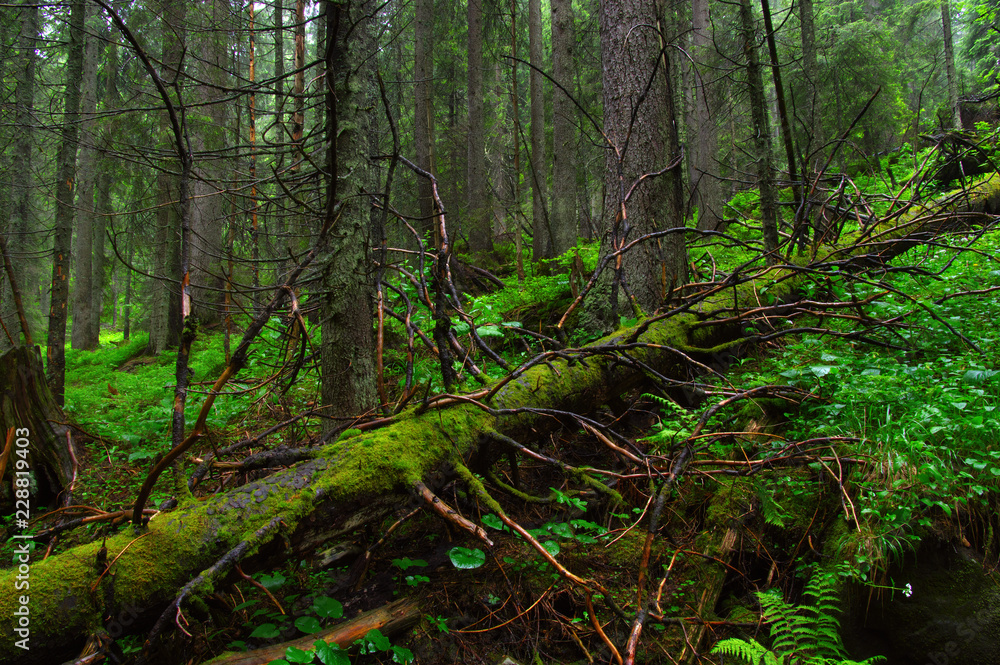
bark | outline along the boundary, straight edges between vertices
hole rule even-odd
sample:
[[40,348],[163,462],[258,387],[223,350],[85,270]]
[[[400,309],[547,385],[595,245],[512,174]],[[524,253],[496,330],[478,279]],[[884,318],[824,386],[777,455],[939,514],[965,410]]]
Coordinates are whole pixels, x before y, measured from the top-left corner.
[[[18,55],[15,67],[16,90],[15,95],[13,159],[18,168],[14,169],[11,181],[11,204],[9,225],[6,230],[9,240],[8,247],[12,256],[24,256],[19,262],[19,285],[23,294],[38,292],[39,268],[35,261],[27,257],[37,245],[32,239],[36,221],[32,205],[34,136],[34,101],[36,57],[35,49],[39,30],[39,5],[32,0],[24,0],[20,13],[20,32],[18,38]],[[8,329],[14,330],[18,322],[9,285],[5,283],[1,292],[3,299],[0,305],[0,315]],[[0,338],[0,350],[8,350],[12,346],[3,334]],[[27,316],[29,326],[34,323],[34,316]]]
[[[22,665],[60,662],[76,654],[90,632],[100,629],[141,632],[175,599],[180,588],[232,552],[247,552],[240,565],[246,573],[285,562],[290,553],[303,554],[337,536],[377,519],[411,500],[421,481],[433,489],[450,480],[457,465],[474,457],[486,465],[496,454],[489,447],[492,434],[516,439],[552,425],[553,419],[523,409],[547,408],[584,413],[650,380],[638,365],[609,354],[596,354],[581,362],[555,356],[498,387],[488,403],[493,413],[461,400],[424,411],[408,410],[380,429],[374,429],[306,452],[309,458],[264,478],[153,517],[143,533],[125,532],[107,538],[105,562],[114,561],[111,573],[98,580],[101,571],[95,568],[102,542],[86,544],[30,564],[31,650],[22,652],[9,640],[0,641],[0,662]],[[665,376],[689,381],[689,368],[671,348],[691,353],[738,347],[746,326],[694,326],[717,308],[757,308],[760,296],[750,288],[727,289],[700,305],[700,314],[683,314],[617,333],[592,345],[591,350],[630,340],[655,345],[630,349],[629,356]],[[876,228],[872,237],[881,242],[876,265],[927,239],[927,232],[949,222],[927,214],[942,211],[932,205],[912,212],[899,221],[904,229]],[[962,215],[960,224],[990,222],[990,211],[1000,209],[1000,175],[950,205],[951,211],[979,213]],[[784,268],[770,271],[770,293],[783,302],[792,298],[795,281]],[[12,616],[19,602],[15,594],[1,594],[0,616]],[[13,589],[18,570],[0,571],[0,588]],[[191,588],[192,595],[211,593],[223,580],[206,580],[205,586]],[[859,266],[877,259],[868,254],[859,258]]]
[[952,36],[950,8],[948,0],[941,0],[941,13],[943,33],[945,62],[948,94],[948,107],[949,115],[948,120],[954,128],[961,129],[962,125],[958,97],[958,78],[955,66],[955,60]]
[[545,204],[546,194],[546,170],[543,83],[541,72],[545,67],[542,52],[541,0],[528,0],[529,60],[532,66],[529,70],[530,127],[530,177],[532,196],[532,206],[533,258],[535,262],[554,257],[554,243],[553,230],[550,226]]
[[[180,285],[181,279],[180,236],[180,184],[177,177],[169,173],[161,172],[157,174],[157,204],[153,260],[155,278],[151,288],[152,296],[149,318],[149,339],[147,352],[155,356],[179,342],[181,329]],[[162,31],[162,48],[163,78],[168,81],[179,80],[184,38],[183,27],[186,21],[186,3],[181,0],[162,0],[160,7]],[[169,132],[169,121],[164,118],[164,133]],[[172,146],[167,144],[160,147],[169,151]]]
[[327,414],[333,416],[352,416],[366,411],[377,404],[372,323],[373,280],[369,274],[368,208],[363,198],[356,195],[360,180],[363,187],[370,165],[365,158],[366,141],[362,106],[367,99],[362,90],[371,83],[366,62],[371,44],[366,2],[325,3],[327,32],[326,37],[326,134],[329,147],[327,157],[327,202],[325,227],[334,226],[323,270],[321,371],[322,375],[321,398]]
[[754,154],[756,161],[765,251],[769,253],[768,259],[769,263],[776,263],[779,258],[776,251],[779,243],[777,223],[777,194],[775,186],[772,144],[765,99],[763,80],[757,50],[757,40],[756,27],[750,0],[740,0],[741,35],[746,63],[747,82],[754,136]]
[[467,84],[468,96],[468,127],[467,205],[469,247],[472,252],[484,254],[492,250],[491,208],[487,191],[485,153],[486,149],[485,118],[483,91],[483,23],[482,0],[468,0],[467,8],[468,26],[467,42],[468,50]]
[[95,189],[98,175],[96,169],[97,155],[96,144],[97,68],[104,49],[105,39],[101,39],[101,26],[105,23],[93,12],[87,26],[89,35],[86,40],[81,88],[81,128],[83,132],[78,163],[80,175],[77,193],[76,237],[74,269],[73,320],[70,346],[75,349],[95,350],[99,343],[99,324],[100,314],[99,299],[96,309],[93,301],[95,268],[102,269],[100,262],[94,260],[94,246],[96,231]]
[[[117,167],[110,144],[102,146],[98,160],[99,169],[96,213],[94,220],[92,271],[92,303],[98,314],[91,318],[94,339],[99,339],[101,313],[103,309],[105,278],[105,232],[108,220],[112,210],[112,194]],[[109,42],[107,46],[107,58],[105,66],[104,112],[112,113],[120,107],[121,103],[118,86],[119,51],[117,42]],[[103,133],[109,143],[113,132],[114,115],[110,115],[111,119],[104,122]],[[102,22],[101,35],[105,38],[110,36],[108,29]],[[116,310],[116,297],[111,297],[112,311]],[[116,1],[115,5],[116,11],[121,4]]]
[[[552,254],[558,257],[576,245],[577,224],[576,203],[577,191],[575,118],[576,108],[566,92],[557,89],[553,93],[553,181],[549,218],[552,235]],[[551,35],[553,55],[553,74],[556,81],[568,91],[573,89],[575,32],[571,0],[551,0]]]
[[693,87],[696,97],[688,128],[689,141],[692,148],[689,160],[690,168],[690,189],[693,203],[698,209],[698,228],[704,230],[716,230],[722,219],[723,199],[716,161],[718,150],[718,127],[716,115],[719,111],[718,94],[714,80],[715,53],[711,28],[708,0],[692,0],[692,58],[697,65]]
[[[664,69],[665,62],[654,4],[638,0],[602,3],[599,17],[603,74],[604,133],[610,145],[606,149],[604,227],[601,251],[602,258],[629,242],[659,229],[683,227],[682,211],[677,208],[676,179],[680,177],[676,155],[669,150],[673,138],[672,95]],[[652,242],[643,242],[605,272],[587,301],[584,317],[586,328],[607,331],[617,326],[620,316],[654,312],[674,288],[686,283],[686,255],[683,232]]]
[[194,90],[186,93],[199,107],[187,113],[187,128],[195,161],[193,178],[190,183],[190,222],[191,226],[190,275],[193,303],[192,312],[203,325],[217,323],[221,317],[223,288],[222,229],[226,217],[225,202],[226,174],[232,171],[222,156],[227,146],[228,95],[225,91],[230,46],[228,37],[232,24],[225,0],[210,0],[200,4],[200,10],[193,19],[198,29],[193,34],[188,47],[197,54],[191,66],[197,83]]
[[[76,471],[68,429],[63,423],[65,418],[46,382],[40,354],[37,347],[18,346],[0,356],[0,435],[5,439],[9,428],[16,428],[16,436],[28,439],[27,469],[34,475],[37,485],[32,491],[31,503],[36,510],[43,505],[53,507],[61,500],[64,504],[69,498],[69,493]],[[1,507],[5,514],[14,514],[13,496],[5,491]],[[15,470],[16,455],[7,460],[7,467]]]
[[298,170],[297,162],[302,158],[302,147],[304,120],[305,94],[305,73],[304,69],[305,57],[305,0],[296,0],[294,39],[294,59],[293,100],[292,135],[292,142],[296,149],[293,159],[296,164],[293,169]]
[[66,68],[65,101],[60,143],[57,160],[56,205],[50,304],[48,327],[46,374],[56,403],[61,407],[64,399],[65,364],[65,340],[68,315],[69,273],[74,214],[74,189],[76,182],[76,161],[78,145],[81,84],[84,60],[86,4],[83,0],[75,0],[71,6],[69,31],[70,39]]
[[[431,162],[433,125],[432,91],[433,69],[433,41],[434,15],[433,0],[416,0],[415,16],[414,71],[415,82],[414,91],[414,135],[416,164],[425,171],[433,173],[434,169]],[[417,194],[422,235],[434,237],[436,233],[433,215],[433,195],[430,182],[424,178],[417,178]]]
[[816,115],[819,104],[819,83],[818,79],[819,71],[815,38],[815,27],[813,13],[813,0],[800,0],[799,5],[800,28],[806,91],[809,100],[805,106],[806,112],[806,127],[810,129],[812,133],[808,135],[805,144],[805,152],[807,156],[803,162],[803,170],[808,171],[810,167],[810,161],[808,156],[812,151],[813,147],[823,145],[824,141],[821,131],[822,125]]

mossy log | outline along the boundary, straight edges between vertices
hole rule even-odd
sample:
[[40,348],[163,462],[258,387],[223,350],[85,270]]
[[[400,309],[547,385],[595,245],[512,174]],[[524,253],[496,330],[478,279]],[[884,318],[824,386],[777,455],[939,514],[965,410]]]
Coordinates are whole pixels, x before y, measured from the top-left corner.
[[[791,269],[774,268],[761,281],[724,289],[700,306],[700,314],[686,313],[621,331],[594,344],[604,348],[630,341],[630,363],[611,353],[590,354],[585,360],[561,358],[531,368],[498,389],[489,401],[491,412],[474,403],[459,400],[445,407],[407,411],[384,427],[333,442],[313,452],[312,457],[262,479],[201,500],[188,500],[172,511],[155,516],[141,532],[125,531],[102,542],[81,545],[47,559],[33,558],[24,567],[0,572],[0,617],[27,616],[29,650],[19,649],[13,623],[4,624],[0,646],[0,663],[57,663],[78,653],[88,635],[104,630],[112,636],[146,630],[188,583],[239,547],[243,570],[272,566],[286,555],[285,543],[295,548],[315,544],[379,518],[403,504],[420,501],[413,489],[422,482],[434,489],[457,465],[482,454],[498,437],[525,438],[533,428],[544,427],[553,418],[531,408],[586,412],[647,380],[647,368],[665,376],[688,380],[689,365],[679,351],[704,359],[712,350],[727,348],[744,333],[743,325],[694,326],[711,310],[758,307],[757,287],[768,281],[770,293],[781,301],[792,298],[795,285]],[[210,580],[191,592],[203,596],[212,592]]]
[[[0,357],[0,451],[10,429],[15,429],[14,442],[25,439],[29,441],[27,458],[18,457],[18,446],[12,444],[6,466],[6,477],[13,477],[17,459],[24,460],[33,480],[31,491],[33,509],[44,506],[54,507],[57,501],[66,498],[65,491],[73,481],[74,464],[68,428],[62,424],[66,419],[47,385],[38,347],[21,346],[13,348]],[[14,513],[14,498],[10,493],[11,483],[5,481],[0,496],[0,508],[6,516]]]

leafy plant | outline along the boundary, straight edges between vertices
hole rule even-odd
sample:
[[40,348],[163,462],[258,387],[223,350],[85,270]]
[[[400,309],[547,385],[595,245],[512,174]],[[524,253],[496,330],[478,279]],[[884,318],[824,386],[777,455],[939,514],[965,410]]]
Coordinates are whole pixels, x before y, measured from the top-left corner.
[[772,645],[769,649],[753,639],[729,638],[718,642],[711,652],[734,656],[755,665],[866,665],[884,660],[883,656],[875,656],[859,663],[848,658],[839,634],[839,621],[836,617],[837,607],[837,571],[816,570],[806,587],[804,595],[812,599],[812,603],[796,607],[784,601],[777,592],[757,592],[765,620],[771,624]]

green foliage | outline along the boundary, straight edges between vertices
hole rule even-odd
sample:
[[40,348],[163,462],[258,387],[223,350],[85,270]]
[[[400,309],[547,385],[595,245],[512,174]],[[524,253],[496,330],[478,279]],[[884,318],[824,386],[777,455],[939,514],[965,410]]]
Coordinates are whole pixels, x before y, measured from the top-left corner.
[[838,571],[815,570],[803,593],[812,601],[796,607],[784,601],[777,592],[758,592],[756,595],[760,603],[765,621],[770,624],[771,648],[766,648],[755,640],[733,638],[722,640],[715,645],[712,652],[735,656],[754,665],[865,665],[883,660],[882,656],[871,657],[860,664],[848,658],[839,634],[837,583]]

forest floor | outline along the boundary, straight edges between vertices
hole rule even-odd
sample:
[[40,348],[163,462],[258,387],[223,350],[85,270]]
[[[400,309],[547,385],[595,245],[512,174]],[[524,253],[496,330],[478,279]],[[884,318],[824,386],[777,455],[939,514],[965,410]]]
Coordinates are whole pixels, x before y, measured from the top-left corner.
[[[419,598],[421,616],[414,630],[398,635],[371,634],[352,651],[354,662],[493,663],[507,655],[526,663],[607,662],[626,642],[639,607],[652,606],[636,657],[638,662],[679,662],[706,655],[717,638],[736,635],[768,641],[756,591],[777,587],[787,599],[799,599],[811,563],[844,563],[843,576],[891,591],[888,566],[927,539],[956,539],[987,550],[986,510],[1000,480],[1000,328],[1000,301],[992,295],[1000,286],[999,233],[911,250],[900,263],[917,268],[887,276],[882,283],[823,275],[805,285],[806,298],[874,303],[859,317],[821,315],[809,325],[818,330],[741,348],[727,359],[726,372],[700,379],[700,404],[679,404],[672,395],[636,391],[588,416],[628,439],[632,450],[654,468],[691,437],[704,410],[738,394],[750,396],[713,413],[687,472],[670,493],[652,549],[643,551],[656,492],[652,476],[593,433],[563,426],[525,443],[539,454],[579,468],[603,469],[610,493],[599,493],[546,461],[497,462],[480,473],[507,514],[523,525],[572,573],[598,582],[611,598],[588,597],[510,531],[459,483],[451,482],[437,494],[461,514],[486,528],[497,544],[491,550],[417,505],[350,535],[327,550],[217,591],[183,649],[185,662],[203,662],[224,650],[253,648],[310,633],[338,616],[349,617],[407,596]],[[67,413],[80,427],[82,473],[75,502],[108,512],[129,508],[153,458],[166,450],[174,359],[142,357],[143,335],[126,342],[108,330],[97,353],[67,353]],[[316,375],[304,371],[284,394],[269,393],[260,383],[279,363],[284,342],[278,328],[266,332],[235,395],[216,402],[205,446],[185,462],[307,410],[315,393]],[[548,324],[570,297],[568,279],[556,276],[511,293],[479,299],[480,334],[496,334],[513,364],[527,356],[503,326]],[[193,381],[211,381],[225,364],[224,336],[218,331],[200,335],[192,354]],[[255,473],[219,468],[200,488],[203,493],[251,480]],[[268,442],[303,446],[315,432],[305,419]],[[100,523],[66,538],[60,546],[98,537],[110,527]],[[706,569],[723,569],[723,581],[706,606]],[[801,396],[753,398],[752,389],[778,386]],[[431,360],[416,366],[415,379],[435,391]],[[879,318],[865,344],[852,334],[865,316]],[[641,576],[660,580],[651,606]],[[124,655],[138,651],[142,637],[122,639]],[[689,644],[694,630],[708,631],[705,643]],[[722,548],[720,528],[736,539]],[[192,419],[203,394],[187,406]]]

